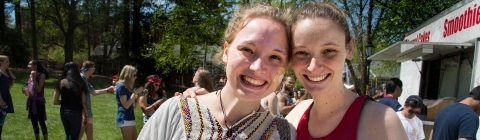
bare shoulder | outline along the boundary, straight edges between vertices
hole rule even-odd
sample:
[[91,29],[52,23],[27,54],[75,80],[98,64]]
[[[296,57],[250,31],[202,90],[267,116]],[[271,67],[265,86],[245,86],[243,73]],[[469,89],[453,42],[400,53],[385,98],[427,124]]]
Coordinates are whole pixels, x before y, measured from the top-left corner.
[[403,140],[408,139],[401,123],[395,111],[389,107],[379,103],[370,101],[365,104],[365,105],[360,118],[358,134],[358,139],[380,139],[399,140]]
[[305,100],[296,105],[294,109],[292,109],[288,115],[287,114],[286,118],[293,126],[296,130],[299,121],[301,117],[302,117],[304,113],[313,102],[312,98],[307,100]]

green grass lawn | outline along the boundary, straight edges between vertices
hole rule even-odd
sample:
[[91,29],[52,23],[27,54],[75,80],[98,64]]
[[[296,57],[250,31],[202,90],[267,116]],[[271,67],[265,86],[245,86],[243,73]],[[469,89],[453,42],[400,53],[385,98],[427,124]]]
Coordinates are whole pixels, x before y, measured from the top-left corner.
[[[26,102],[27,97],[20,91],[24,83],[26,83],[29,75],[29,72],[25,70],[13,70],[14,73],[17,79],[11,90],[12,97],[15,109],[15,113],[11,114],[8,114],[3,128],[2,139],[7,140],[30,140],[34,139],[33,129],[30,121],[27,117]],[[121,133],[115,121],[117,110],[117,106],[115,96],[114,94],[103,94],[98,96],[92,96],[91,100],[93,115],[94,113],[94,139],[103,140],[113,140],[122,139]],[[59,112],[60,106],[53,106],[53,90],[54,84],[59,76],[54,74],[52,77],[46,81],[45,88],[46,107],[47,117],[47,122],[46,122],[49,134],[49,138],[53,140],[58,140],[65,139],[65,135]],[[97,89],[105,88],[109,86],[111,82],[109,78],[97,76],[90,79],[93,85]],[[137,131],[139,133],[143,125],[143,121],[142,111],[138,105],[135,109]],[[83,139],[85,139],[84,135]]]

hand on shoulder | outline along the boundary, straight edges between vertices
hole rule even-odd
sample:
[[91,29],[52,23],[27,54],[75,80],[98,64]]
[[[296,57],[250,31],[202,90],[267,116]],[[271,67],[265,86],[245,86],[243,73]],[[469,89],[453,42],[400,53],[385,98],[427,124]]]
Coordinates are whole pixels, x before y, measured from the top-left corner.
[[190,98],[192,98],[196,96],[204,95],[208,93],[209,93],[206,89],[202,88],[201,88],[197,90],[196,90],[193,88],[188,88],[187,90],[182,93],[178,92],[175,93],[175,96],[182,96]]

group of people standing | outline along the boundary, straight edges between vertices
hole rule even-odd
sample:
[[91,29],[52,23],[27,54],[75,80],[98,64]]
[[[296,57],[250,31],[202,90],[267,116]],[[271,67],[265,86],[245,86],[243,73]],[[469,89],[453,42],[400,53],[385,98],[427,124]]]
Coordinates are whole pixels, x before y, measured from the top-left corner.
[[[31,121],[35,137],[36,140],[40,139],[40,130],[42,133],[44,139],[48,140],[48,132],[45,121],[47,120],[46,110],[45,103],[44,90],[45,80],[49,79],[49,75],[47,71],[38,60],[31,60],[27,66],[31,72],[27,81],[28,81],[24,90],[28,96],[26,103],[26,107],[28,111],[28,117]],[[10,93],[10,90],[13,85],[16,78],[13,73],[9,68],[10,62],[8,56],[0,55],[0,109],[2,113],[0,117],[0,139],[7,114],[14,113],[14,107],[12,97]]]
[[95,90],[88,79],[95,71],[95,64],[90,61],[85,61],[79,72],[77,63],[72,62],[66,63],[64,70],[55,87],[54,100],[54,104],[61,105],[60,112],[66,135],[66,139],[72,140],[81,138],[85,131],[88,139],[93,139],[93,115],[91,109],[90,95],[99,95],[110,91],[114,91],[118,108],[116,119],[116,122],[121,131],[123,139],[137,139],[137,133],[135,125],[135,118],[134,109],[138,100],[139,103],[144,115],[144,122],[146,122],[155,111],[166,99],[166,93],[163,89],[162,80],[158,75],[151,75],[147,77],[147,81],[144,85],[134,89],[134,84],[137,78],[137,69],[131,65],[125,65],[121,71],[115,86],[111,86],[107,88],[99,90]]
[[[76,62],[67,62],[59,78],[55,84],[53,101],[54,105],[60,105],[60,116],[65,132],[65,139],[72,140],[81,139],[85,133],[88,140],[93,139],[93,117],[91,100],[91,96],[100,95],[109,92],[115,91],[118,108],[118,112],[116,121],[121,130],[124,139],[136,139],[135,118],[133,110],[138,96],[138,101],[144,113],[144,119],[145,123],[153,113],[166,99],[166,95],[160,77],[156,75],[148,75],[146,85],[133,90],[133,84],[136,79],[137,69],[130,65],[126,65],[121,72],[116,86],[111,86],[103,89],[95,90],[88,79],[92,76],[95,71],[95,63],[88,61],[84,61],[81,69]],[[43,139],[48,140],[48,132],[46,124],[47,117],[45,103],[46,103],[44,94],[45,80],[50,78],[48,71],[43,66],[38,60],[31,60],[27,66],[30,71],[29,79],[23,91],[28,96],[27,103],[28,117],[31,121],[35,136],[35,139],[40,140],[40,131],[43,135]],[[0,55],[0,112],[2,112],[0,116],[0,140],[3,126],[6,117],[8,113],[14,113],[14,108],[10,90],[14,83],[15,77],[9,67],[9,61],[8,56]]]

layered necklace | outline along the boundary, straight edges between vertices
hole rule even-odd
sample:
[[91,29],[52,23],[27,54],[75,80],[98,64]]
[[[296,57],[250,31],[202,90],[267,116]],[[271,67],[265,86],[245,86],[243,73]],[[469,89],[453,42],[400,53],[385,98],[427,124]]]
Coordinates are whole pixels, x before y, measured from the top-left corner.
[[[225,125],[227,128],[227,137],[231,137],[234,131],[235,132],[237,131],[235,130],[237,129],[233,128],[233,125],[234,123],[228,119],[228,117],[226,115],[222,100],[221,95],[221,90],[220,90],[215,94],[219,95],[221,108],[222,110],[222,112],[224,116],[224,121]],[[228,126],[227,123],[227,119],[232,125],[232,126]],[[261,111],[260,110],[260,105],[259,108],[258,107],[257,112]]]

